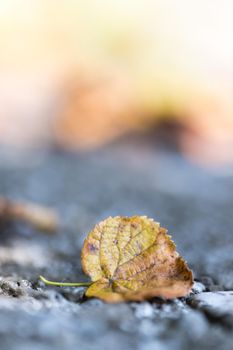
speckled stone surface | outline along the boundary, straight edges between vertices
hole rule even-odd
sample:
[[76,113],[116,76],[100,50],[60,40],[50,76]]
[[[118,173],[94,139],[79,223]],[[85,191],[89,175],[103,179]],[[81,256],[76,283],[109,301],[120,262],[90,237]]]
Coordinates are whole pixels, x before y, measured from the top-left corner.
[[[126,349],[153,350],[212,349],[225,350],[233,348],[232,329],[233,322],[225,305],[231,300],[228,309],[232,308],[233,272],[233,183],[232,168],[220,173],[201,169],[184,160],[179,154],[159,149],[144,140],[122,140],[97,151],[75,155],[58,152],[35,152],[25,155],[9,150],[0,150],[0,194],[16,200],[28,200],[51,206],[59,212],[61,226],[57,235],[40,234],[34,229],[21,223],[0,226],[0,328],[1,350],[94,349]],[[66,281],[83,281],[87,278],[81,273],[80,252],[83,240],[94,224],[110,215],[150,215],[170,231],[178,249],[193,270],[196,282],[192,294],[187,298],[167,302],[156,298],[148,302],[109,305],[95,299],[85,300],[83,288],[67,288],[45,287],[42,282],[38,282],[38,277],[41,273],[48,278]]]

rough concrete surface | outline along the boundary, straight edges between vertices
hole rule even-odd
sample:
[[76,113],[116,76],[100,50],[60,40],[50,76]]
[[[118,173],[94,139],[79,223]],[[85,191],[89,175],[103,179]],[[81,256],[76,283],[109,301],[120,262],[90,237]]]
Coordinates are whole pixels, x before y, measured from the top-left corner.
[[[60,228],[56,235],[39,233],[33,228],[21,223],[2,224],[0,228],[0,338],[1,350],[10,349],[24,350],[71,349],[124,349],[157,350],[208,349],[229,350],[233,348],[232,328],[233,250],[232,236],[233,232],[233,176],[230,168],[221,173],[202,169],[189,163],[176,153],[159,149],[155,145],[140,139],[132,140],[128,139],[111,145],[97,151],[75,155],[56,151],[44,152],[38,151],[25,155],[2,149],[0,156],[0,194],[16,200],[27,200],[51,206],[59,212]],[[151,216],[169,230],[178,249],[193,270],[196,282],[191,295],[187,298],[168,301],[156,298],[142,303],[124,303],[117,305],[106,304],[96,299],[85,300],[83,288],[67,288],[46,287],[37,279],[40,274],[55,280],[68,281],[85,281],[86,277],[81,273],[80,252],[83,240],[94,224],[108,216],[134,214]]]

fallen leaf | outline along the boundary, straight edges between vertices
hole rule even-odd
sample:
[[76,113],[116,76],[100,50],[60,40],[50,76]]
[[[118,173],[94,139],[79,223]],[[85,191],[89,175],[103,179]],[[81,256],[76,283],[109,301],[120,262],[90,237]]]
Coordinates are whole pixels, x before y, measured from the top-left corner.
[[166,229],[162,228],[159,223],[152,220],[144,216],[122,217],[110,217],[96,225],[93,230],[89,233],[84,243],[82,251],[82,266],[85,273],[90,277],[93,282],[86,291],[85,295],[88,297],[96,297],[108,302],[118,302],[132,300],[139,301],[157,296],[167,298],[173,298],[186,296],[190,291],[193,284],[193,280],[192,273],[183,259],[176,251],[176,247],[168,234]]
[[192,273],[183,259],[176,251],[176,246],[167,233],[167,229],[160,227],[159,223],[154,221],[144,216],[122,217],[118,216],[114,218],[110,217],[96,225],[93,230],[89,233],[84,243],[81,256],[82,266],[85,273],[91,278],[92,282],[82,283],[58,282],[50,281],[41,276],[39,277],[45,284],[57,286],[89,286],[84,294],[88,297],[96,297],[108,302],[115,303],[125,301],[139,301],[151,298],[157,296],[169,299],[186,296],[190,291],[193,284],[193,278]]
[[48,233],[51,232],[51,233],[56,231],[58,227],[58,218],[57,213],[53,210],[47,207],[42,206],[34,203],[24,202],[16,202],[0,196],[0,221],[4,221],[15,220],[23,221],[30,224],[40,231]]

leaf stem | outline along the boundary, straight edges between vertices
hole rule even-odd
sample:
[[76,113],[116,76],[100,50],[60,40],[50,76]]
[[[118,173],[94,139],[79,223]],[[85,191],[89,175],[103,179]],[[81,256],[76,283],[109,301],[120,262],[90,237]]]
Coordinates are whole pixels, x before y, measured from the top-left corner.
[[65,282],[57,282],[48,280],[42,276],[39,276],[39,277],[46,285],[59,286],[69,286],[73,287],[77,286],[75,287],[82,286],[89,286],[93,283],[91,282],[82,282],[78,283],[78,282],[73,283]]

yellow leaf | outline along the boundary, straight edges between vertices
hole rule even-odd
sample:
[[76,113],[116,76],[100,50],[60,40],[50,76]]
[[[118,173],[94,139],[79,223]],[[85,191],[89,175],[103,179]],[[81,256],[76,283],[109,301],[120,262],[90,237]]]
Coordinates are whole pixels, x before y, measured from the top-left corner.
[[170,299],[171,298],[186,296],[190,291],[193,284],[193,280],[192,273],[185,262],[176,251],[175,245],[167,234],[167,230],[163,228],[156,222],[144,216],[122,217],[110,217],[95,226],[93,230],[88,235],[84,243],[82,251],[82,264],[84,272],[89,276],[93,282],[86,291],[85,295],[88,297],[96,297],[104,300],[108,302],[118,302],[130,300],[142,300],[153,297],[158,296]]

